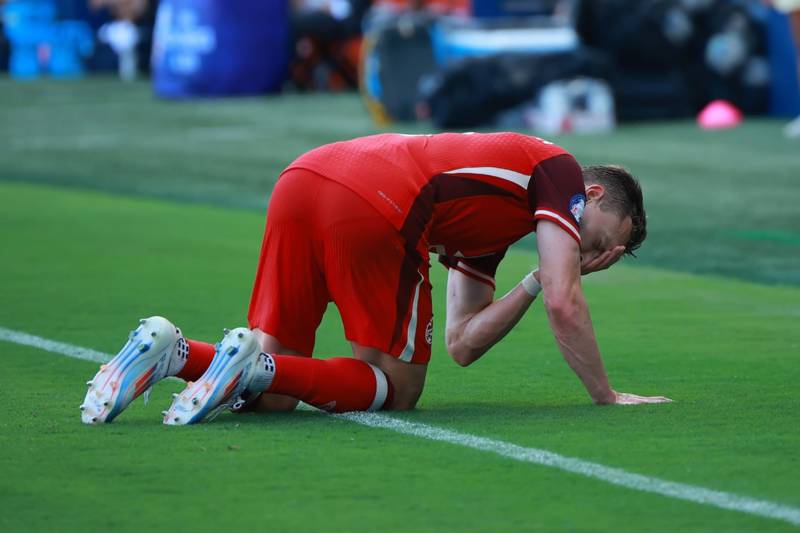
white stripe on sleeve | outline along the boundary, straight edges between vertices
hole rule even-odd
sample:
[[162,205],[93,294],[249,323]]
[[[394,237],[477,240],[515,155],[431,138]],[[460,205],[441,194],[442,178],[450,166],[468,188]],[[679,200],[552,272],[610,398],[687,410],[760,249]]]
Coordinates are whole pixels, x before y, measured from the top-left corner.
[[541,215],[552,218],[558,221],[563,225],[566,230],[567,228],[575,238],[580,242],[580,234],[578,230],[574,226],[574,225],[557,213],[549,210],[541,209],[535,210],[534,216],[535,218]]
[[446,174],[480,174],[499,178],[517,185],[527,190],[531,176],[526,174],[521,173],[507,169],[495,167],[467,167],[465,168],[457,169],[444,172]]

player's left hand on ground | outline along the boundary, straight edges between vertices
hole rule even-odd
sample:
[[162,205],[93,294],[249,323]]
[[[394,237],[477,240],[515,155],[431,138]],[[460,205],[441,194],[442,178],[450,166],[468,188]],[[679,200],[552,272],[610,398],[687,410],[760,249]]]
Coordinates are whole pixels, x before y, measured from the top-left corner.
[[581,263],[581,274],[584,275],[609,268],[612,265],[620,259],[624,253],[625,247],[620,245],[592,257],[582,258]]
[[666,397],[660,396],[640,396],[635,394],[615,392],[616,398],[614,403],[618,405],[632,405],[641,404],[664,403],[672,402],[672,400]]

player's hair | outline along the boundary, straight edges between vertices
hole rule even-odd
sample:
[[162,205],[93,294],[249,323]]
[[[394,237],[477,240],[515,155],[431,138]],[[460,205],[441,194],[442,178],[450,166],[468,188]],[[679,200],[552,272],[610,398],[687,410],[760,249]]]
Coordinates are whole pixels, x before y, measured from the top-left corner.
[[593,165],[582,167],[584,182],[588,184],[599,184],[605,188],[605,193],[599,205],[602,209],[616,213],[621,217],[631,216],[632,226],[630,239],[626,244],[625,253],[635,256],[634,251],[639,248],[647,236],[646,221],[646,215],[643,204],[643,197],[641,188],[637,179],[623,167],[616,165]]

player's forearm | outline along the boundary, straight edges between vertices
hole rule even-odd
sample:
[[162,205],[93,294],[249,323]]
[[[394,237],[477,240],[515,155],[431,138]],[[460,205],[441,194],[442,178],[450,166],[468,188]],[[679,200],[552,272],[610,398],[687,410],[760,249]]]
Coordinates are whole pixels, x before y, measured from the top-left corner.
[[594,402],[600,404],[613,403],[615,395],[609,384],[597,343],[587,305],[581,293],[568,301],[549,304],[545,293],[546,306],[551,326],[560,349],[565,359],[584,385]]
[[466,366],[478,359],[507,334],[519,321],[535,299],[519,285],[502,297],[491,303],[479,311],[465,318],[458,327],[449,329],[448,334],[448,349],[456,361],[462,366]]

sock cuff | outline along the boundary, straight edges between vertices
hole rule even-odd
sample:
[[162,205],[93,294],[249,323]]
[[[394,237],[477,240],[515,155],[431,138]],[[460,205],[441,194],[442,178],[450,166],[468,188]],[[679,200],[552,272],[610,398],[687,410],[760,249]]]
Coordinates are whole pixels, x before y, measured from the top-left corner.
[[167,373],[168,376],[174,376],[180,373],[188,362],[190,347],[189,343],[178,330],[178,338],[175,346],[171,354],[168,362]]
[[387,377],[383,371],[377,367],[369,363],[367,363],[374,373],[376,381],[376,387],[375,396],[370,406],[366,411],[376,411],[381,409],[386,402],[389,391],[389,383]]
[[266,391],[270,386],[273,380],[275,373],[275,362],[272,355],[263,352],[259,354],[256,365],[257,367],[250,384],[249,389],[257,393]]

